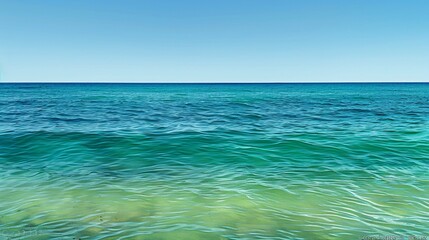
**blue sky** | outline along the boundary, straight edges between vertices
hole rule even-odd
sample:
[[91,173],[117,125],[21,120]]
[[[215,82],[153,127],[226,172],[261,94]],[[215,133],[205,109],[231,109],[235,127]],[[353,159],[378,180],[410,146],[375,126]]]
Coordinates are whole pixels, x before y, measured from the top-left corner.
[[429,0],[313,0],[164,0],[0,0],[0,81],[17,82],[240,82],[338,82],[429,81]]

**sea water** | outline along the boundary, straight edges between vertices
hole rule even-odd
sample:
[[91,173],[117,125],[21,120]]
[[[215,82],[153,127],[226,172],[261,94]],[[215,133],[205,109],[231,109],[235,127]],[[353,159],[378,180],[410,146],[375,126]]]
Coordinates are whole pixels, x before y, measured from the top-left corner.
[[228,239],[368,239],[372,237],[429,237],[429,84],[0,84],[0,239]]

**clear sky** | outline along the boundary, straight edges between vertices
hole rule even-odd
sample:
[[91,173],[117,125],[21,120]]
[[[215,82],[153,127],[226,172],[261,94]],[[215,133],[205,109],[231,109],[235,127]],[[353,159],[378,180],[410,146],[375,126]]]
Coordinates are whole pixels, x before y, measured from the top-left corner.
[[0,0],[0,81],[17,82],[229,82],[330,82],[367,81],[371,82],[394,81],[429,81],[429,0],[215,0],[4,0]]

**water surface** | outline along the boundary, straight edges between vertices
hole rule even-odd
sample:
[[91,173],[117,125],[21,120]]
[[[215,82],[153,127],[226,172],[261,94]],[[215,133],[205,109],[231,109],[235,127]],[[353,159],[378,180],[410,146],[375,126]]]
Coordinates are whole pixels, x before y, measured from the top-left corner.
[[358,239],[370,235],[429,236],[429,84],[125,84],[0,84],[0,239],[128,239]]

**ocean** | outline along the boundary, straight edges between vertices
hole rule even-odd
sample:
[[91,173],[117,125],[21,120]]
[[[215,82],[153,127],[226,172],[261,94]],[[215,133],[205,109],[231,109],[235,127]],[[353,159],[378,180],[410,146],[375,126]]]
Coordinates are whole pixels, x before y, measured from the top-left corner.
[[0,239],[189,239],[379,239],[396,236],[400,239],[429,237],[429,84],[359,84],[54,84],[29,83],[25,84],[0,84]]

